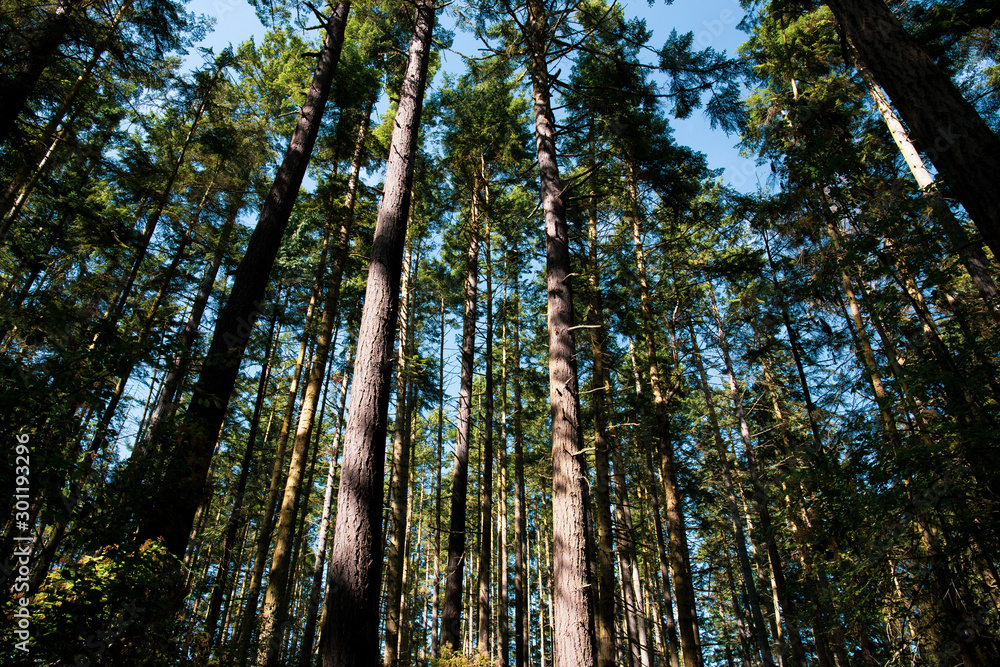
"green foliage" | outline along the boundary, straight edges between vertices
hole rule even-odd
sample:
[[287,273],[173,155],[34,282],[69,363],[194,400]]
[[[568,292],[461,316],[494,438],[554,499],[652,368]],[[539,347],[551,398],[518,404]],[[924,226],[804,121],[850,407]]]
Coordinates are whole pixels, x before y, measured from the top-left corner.
[[477,652],[471,656],[458,652],[452,650],[450,646],[442,646],[440,657],[431,658],[430,667],[499,667],[501,661],[497,660],[491,660],[488,654]]
[[[32,654],[40,665],[73,664],[108,665],[161,665],[176,660],[175,636],[183,624],[172,616],[176,600],[184,591],[183,577],[176,562],[160,544],[149,542],[137,549],[118,546],[109,546],[50,572],[42,587],[32,600]],[[5,642],[5,650],[12,645]]]

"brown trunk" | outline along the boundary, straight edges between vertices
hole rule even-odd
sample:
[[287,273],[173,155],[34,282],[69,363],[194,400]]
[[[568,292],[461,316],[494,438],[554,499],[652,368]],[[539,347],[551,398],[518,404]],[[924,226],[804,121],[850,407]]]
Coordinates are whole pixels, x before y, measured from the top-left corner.
[[848,41],[856,49],[861,61],[888,94],[921,150],[925,152],[944,177],[977,226],[984,240],[996,257],[1000,257],[1000,190],[996,186],[996,176],[1000,171],[1000,141],[945,73],[934,63],[881,0],[827,0]]
[[183,438],[187,445],[175,458],[176,473],[158,490],[157,503],[140,527],[137,541],[162,538],[167,549],[177,557],[183,557],[197,504],[203,494],[208,469],[254,322],[259,314],[272,267],[311,155],[340,53],[349,9],[349,1],[336,6],[326,27],[327,31],[314,76],[285,157],[262,209],[258,223],[250,238],[244,258],[237,269],[230,297],[218,316],[211,345],[182,426]]
[[665,389],[659,366],[653,327],[651,299],[645,265],[645,257],[639,221],[637,191],[634,179],[630,176],[630,188],[634,208],[631,215],[632,231],[640,293],[640,308],[655,416],[659,438],[658,447],[670,545],[669,554],[677,611],[677,617],[684,667],[701,667],[702,659],[698,638],[697,614],[689,564],[689,553],[683,509],[683,503],[679,487],[670,428],[670,403],[679,388],[679,378],[669,390]]
[[274,312],[272,319],[265,355],[266,361],[261,372],[256,399],[234,498],[231,512],[228,520],[222,558],[214,581],[205,623],[205,631],[207,637],[202,644],[201,658],[206,664],[215,642],[215,632],[223,596],[228,584],[228,572],[233,559],[235,543],[240,524],[243,502],[255,451],[261,413],[265,397],[265,392],[270,376],[273,349],[278,341],[276,330],[278,314]]
[[[316,411],[326,376],[327,361],[334,343],[332,336],[339,314],[339,299],[344,269],[347,263],[353,219],[353,194],[349,189],[341,217],[324,307],[316,343],[316,348],[300,410],[276,532],[275,545],[259,632],[256,664],[262,667],[272,667],[278,659],[278,629],[284,626],[287,598],[285,591],[290,571],[290,550],[295,532],[294,527],[298,509],[302,478],[309,457],[308,453]],[[318,279],[322,285],[326,278],[321,272]]]
[[[501,426],[499,444],[499,475],[498,546],[498,570],[497,585],[499,601],[497,636],[499,648],[499,658],[501,667],[508,667],[510,661],[509,650],[509,590],[508,537],[509,529],[508,506],[509,480],[509,465],[507,445],[509,429],[508,424],[509,407],[507,390],[508,382],[507,331],[507,319],[504,315],[502,330],[501,375],[500,395],[501,399]],[[500,313],[505,313],[508,304],[506,286],[507,273],[505,269],[504,295]]]
[[[651,498],[651,512],[653,517],[665,604],[665,628],[660,632],[667,644],[670,655],[671,667],[680,667],[680,655],[676,625],[673,610],[673,602],[671,592],[670,562],[668,558],[661,516],[659,498],[652,455],[653,448],[647,424],[646,411],[642,396],[642,382],[633,342],[629,339],[630,357],[633,369],[637,397],[639,401],[640,426],[643,437],[643,446],[648,487]],[[641,580],[637,589],[637,593],[641,592]],[[643,613],[641,605],[637,612]]]
[[554,123],[550,102],[550,80],[547,48],[549,27],[546,12],[539,1],[529,3],[528,41],[533,92],[535,134],[542,208],[544,212],[546,244],[546,279],[548,294],[549,369],[553,480],[553,537],[558,555],[553,572],[553,667],[591,667],[595,664],[593,604],[590,591],[587,517],[586,459],[582,444],[573,320],[572,292],[569,279],[571,271],[568,232],[556,154]]
[[[484,230],[486,266],[486,309],[485,354],[485,400],[483,424],[484,433],[483,448],[480,458],[483,467],[480,486],[480,556],[478,574],[479,613],[478,622],[478,652],[489,654],[490,620],[490,586],[492,547],[493,465],[493,376],[492,349],[493,335],[491,261],[490,229],[487,212],[484,216]],[[486,203],[488,207],[488,184],[484,184],[487,195]]]
[[340,432],[346,405],[352,355],[349,354],[341,379],[340,396],[334,430],[334,440],[329,452],[328,468],[322,513],[316,549],[316,557],[313,570],[309,601],[307,609],[307,617],[300,648],[300,667],[308,667],[314,663],[313,648],[320,598],[323,588],[323,572],[326,554],[327,542],[332,540],[332,535],[328,536],[333,498],[333,490],[337,482],[337,461],[339,457]]
[[517,275],[514,284],[514,314],[512,352],[513,357],[512,362],[514,442],[514,473],[515,555],[514,569],[515,613],[515,667],[526,667],[530,662],[531,646],[530,642],[529,591],[530,580],[527,571],[529,559],[527,541],[526,496],[524,473],[524,442],[521,391],[520,358],[520,304]]
[[471,434],[473,375],[473,359],[475,344],[479,233],[477,215],[477,194],[474,189],[472,201],[472,219],[469,225],[469,246],[466,259],[467,270],[464,291],[463,339],[461,354],[461,373],[459,403],[457,418],[457,433],[452,492],[445,597],[442,622],[442,640],[455,651],[461,651],[461,621],[464,572],[466,557],[466,528],[469,446]]
[[421,1],[416,10],[416,18],[392,134],[383,196],[377,219],[359,335],[344,450],[341,485],[338,495],[337,517],[321,649],[324,667],[373,667],[379,663],[378,642],[379,588],[382,559],[381,523],[387,414],[405,237],[411,197],[420,118],[422,108],[435,12],[433,5]]
[[610,395],[605,364],[605,336],[599,275],[596,195],[592,187],[588,201],[588,300],[586,319],[593,361],[592,378],[592,404],[594,431],[595,484],[594,491],[597,538],[597,576],[595,625],[597,646],[597,662],[600,667],[613,667],[615,660],[615,588],[611,506],[609,448],[607,429],[607,407]]
[[401,288],[398,345],[396,368],[396,395],[395,418],[390,480],[390,522],[391,536],[387,553],[385,606],[385,650],[383,661],[384,667],[395,667],[398,657],[401,607],[403,596],[404,535],[407,523],[407,511],[410,476],[410,449],[404,436],[408,427],[406,417],[409,407],[407,403],[407,350],[410,308],[409,288],[411,267],[413,249],[412,240],[408,243],[404,262]]
[[442,486],[441,473],[443,465],[443,444],[444,398],[445,392],[444,375],[445,313],[445,301],[442,295],[439,305],[440,324],[439,343],[439,359],[438,372],[439,386],[437,422],[437,433],[435,503],[434,571],[434,586],[431,619],[431,655],[435,657],[439,656],[439,627],[438,618],[442,592],[440,560],[441,550],[441,511],[442,507],[441,490]]

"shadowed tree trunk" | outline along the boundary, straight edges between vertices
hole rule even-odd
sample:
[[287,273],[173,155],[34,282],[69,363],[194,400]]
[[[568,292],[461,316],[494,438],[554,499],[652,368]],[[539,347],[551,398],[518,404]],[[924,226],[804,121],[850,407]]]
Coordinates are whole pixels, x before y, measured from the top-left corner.
[[173,458],[166,483],[160,485],[156,506],[149,512],[138,533],[139,543],[149,539],[161,539],[172,554],[181,559],[186,548],[194,516],[203,493],[208,469],[254,322],[260,312],[270,273],[311,155],[343,43],[344,31],[350,6],[348,1],[335,6],[326,26],[326,35],[315,72],[287,151],[263,206],[258,223],[250,238],[244,258],[237,270],[229,299],[219,314],[209,352],[181,427],[184,446]]
[[324,667],[375,667],[379,662],[378,642],[379,589],[382,560],[381,517],[388,404],[404,245],[411,197],[419,129],[435,13],[434,5],[425,1],[419,3],[391,139],[385,184],[372,245],[367,286],[360,327],[346,434],[334,542],[331,556],[327,608],[321,640],[321,653]]
[[950,79],[931,59],[881,0],[826,0],[848,41],[856,50],[860,59],[890,98],[920,149],[929,157],[971,217],[996,258],[1000,256],[1000,189],[995,186],[1000,170],[1000,141]]
[[409,427],[407,417],[409,409],[407,398],[408,381],[406,365],[408,352],[410,307],[409,288],[410,278],[417,270],[411,268],[413,250],[411,238],[404,261],[401,290],[396,378],[396,407],[391,465],[390,488],[391,536],[387,554],[385,632],[385,652],[383,660],[384,667],[393,667],[397,664],[400,633],[401,607],[404,595],[403,570],[405,555],[405,536],[407,525],[410,473],[410,449],[405,435]]
[[442,640],[455,651],[461,651],[461,620],[464,572],[466,561],[466,524],[469,446],[472,430],[471,402],[473,387],[473,366],[477,313],[478,251],[479,244],[478,197],[478,181],[473,185],[471,217],[468,227],[469,243],[466,259],[466,277],[464,291],[463,340],[461,354],[461,374],[457,420],[457,432],[452,492],[445,597],[442,622]]
[[[485,363],[485,402],[483,424],[484,431],[483,448],[480,458],[483,470],[480,485],[480,556],[478,574],[478,594],[479,598],[478,617],[478,652],[489,654],[490,620],[490,581],[492,550],[491,539],[492,533],[493,481],[493,374],[492,352],[493,332],[490,227],[487,217],[484,226],[486,269],[486,300]],[[484,184],[487,196],[486,204],[488,205],[488,184]]]

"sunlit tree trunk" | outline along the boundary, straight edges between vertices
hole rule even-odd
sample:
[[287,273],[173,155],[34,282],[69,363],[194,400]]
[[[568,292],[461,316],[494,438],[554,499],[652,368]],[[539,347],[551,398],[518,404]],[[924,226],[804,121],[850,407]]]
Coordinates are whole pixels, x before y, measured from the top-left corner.
[[553,667],[592,667],[595,663],[594,619],[589,566],[588,534],[586,516],[586,460],[582,444],[573,320],[572,292],[569,279],[571,271],[568,231],[562,195],[563,188],[557,163],[553,116],[550,104],[550,76],[548,70],[548,17],[540,2],[533,0],[528,7],[528,43],[534,107],[534,123],[542,208],[544,212],[546,244],[546,279],[548,294],[549,369],[553,478],[553,534],[558,554],[553,573]]
[[390,144],[383,198],[376,223],[358,341],[338,501],[334,546],[331,552],[331,574],[321,646],[324,667],[375,667],[379,662],[378,636],[379,589],[382,560],[381,517],[388,404],[404,245],[411,198],[419,129],[435,13],[435,6],[425,1],[419,3]]

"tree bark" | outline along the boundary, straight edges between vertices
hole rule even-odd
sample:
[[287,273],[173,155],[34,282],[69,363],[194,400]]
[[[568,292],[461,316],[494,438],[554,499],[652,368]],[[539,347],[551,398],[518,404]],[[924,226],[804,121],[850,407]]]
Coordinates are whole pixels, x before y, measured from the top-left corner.
[[587,493],[586,459],[582,444],[573,320],[573,306],[570,279],[571,269],[568,228],[562,196],[563,189],[557,163],[554,124],[550,102],[550,79],[546,44],[549,38],[546,16],[540,2],[533,0],[529,5],[529,28],[528,40],[534,109],[535,136],[542,207],[545,220],[548,343],[553,477],[553,536],[557,555],[553,573],[553,667],[593,667],[595,662],[594,613],[589,576],[588,532],[586,515]]
[[349,355],[342,374],[337,416],[334,427],[334,440],[328,454],[329,458],[325,492],[314,567],[305,627],[300,645],[300,667],[308,667],[314,663],[313,648],[320,598],[323,588],[323,575],[328,541],[332,541],[332,535],[328,536],[333,498],[333,490],[337,482],[337,461],[339,457],[340,433],[346,407],[352,355]]
[[885,90],[922,151],[931,159],[977,226],[985,242],[996,257],[1000,257],[1000,188],[996,187],[997,175],[1000,171],[1000,141],[950,79],[931,59],[881,0],[826,0],[848,41],[856,50],[861,61]]
[[334,546],[331,552],[331,573],[321,646],[324,667],[375,667],[379,662],[378,637],[379,587],[382,558],[381,524],[386,430],[393,347],[397,318],[404,243],[410,205],[419,128],[435,13],[435,6],[423,0],[416,8],[416,18],[391,139],[383,198],[379,210],[372,247],[367,286],[359,334],[338,502]]
[[162,539],[168,550],[178,558],[183,557],[195,512],[203,493],[208,469],[254,322],[260,312],[270,273],[311,155],[342,46],[350,3],[342,2],[336,6],[326,26],[327,30],[314,75],[290,143],[250,240],[243,260],[238,267],[230,297],[218,316],[209,352],[182,425],[181,441],[187,444],[171,464],[170,479],[158,489],[157,503],[141,526],[137,536],[140,543],[148,539]]
[[689,564],[689,553],[684,516],[683,501],[678,483],[670,425],[669,405],[679,388],[679,378],[671,388],[666,391],[660,370],[653,327],[651,298],[646,270],[644,250],[639,222],[637,187],[631,174],[629,180],[634,209],[631,215],[632,232],[640,294],[640,311],[658,435],[658,449],[670,544],[669,556],[677,610],[677,618],[682,657],[685,667],[700,667],[703,661],[698,639],[697,615],[693,585]]
[[478,255],[479,249],[478,193],[475,186],[472,195],[471,219],[468,226],[469,244],[466,259],[466,276],[464,288],[463,340],[461,354],[461,374],[457,420],[457,432],[452,490],[445,597],[442,622],[442,640],[451,646],[453,651],[461,651],[461,621],[464,572],[466,557],[466,527],[469,447],[472,431],[472,416],[473,368],[477,314]]
[[[478,572],[478,592],[479,598],[478,615],[478,652],[489,655],[490,621],[491,606],[490,601],[490,585],[492,549],[493,473],[493,371],[492,354],[493,350],[492,273],[490,230],[487,212],[484,216],[484,230],[486,266],[486,320],[485,343],[485,400],[483,424],[484,431],[483,448],[480,458],[483,467],[480,485],[480,556]],[[486,189],[488,206],[488,184],[483,184]]]

